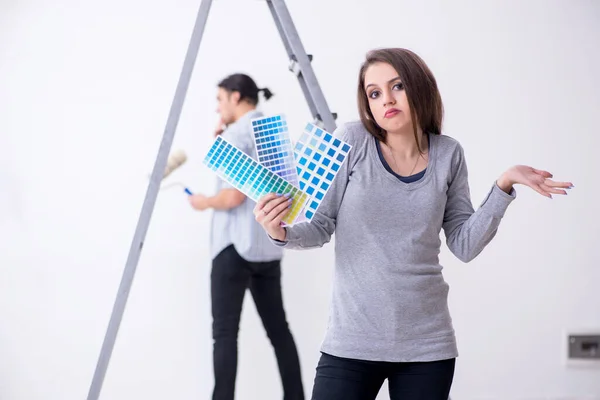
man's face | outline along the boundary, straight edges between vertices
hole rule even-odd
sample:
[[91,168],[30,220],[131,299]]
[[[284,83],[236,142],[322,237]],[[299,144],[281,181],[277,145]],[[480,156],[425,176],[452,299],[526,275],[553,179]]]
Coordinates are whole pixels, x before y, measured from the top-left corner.
[[217,111],[221,118],[223,123],[227,125],[234,122],[234,111],[237,106],[239,97],[239,93],[235,92],[228,92],[222,88],[218,88],[217,97]]

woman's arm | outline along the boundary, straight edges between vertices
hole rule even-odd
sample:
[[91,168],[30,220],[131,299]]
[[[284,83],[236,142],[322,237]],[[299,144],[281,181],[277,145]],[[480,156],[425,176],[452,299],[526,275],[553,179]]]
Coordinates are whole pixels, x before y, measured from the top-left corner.
[[522,184],[530,187],[546,197],[551,197],[552,194],[567,194],[560,188],[568,189],[573,187],[571,183],[563,182],[555,182],[549,179],[553,176],[546,171],[542,171],[526,166],[516,166],[509,169],[497,180],[477,211],[474,210],[470,199],[467,168],[463,148],[459,145],[454,155],[453,162],[453,176],[447,192],[448,197],[444,216],[443,227],[446,237],[446,243],[453,254],[463,262],[468,262],[476,258],[495,236],[501,221],[509,205],[517,197],[513,185]]

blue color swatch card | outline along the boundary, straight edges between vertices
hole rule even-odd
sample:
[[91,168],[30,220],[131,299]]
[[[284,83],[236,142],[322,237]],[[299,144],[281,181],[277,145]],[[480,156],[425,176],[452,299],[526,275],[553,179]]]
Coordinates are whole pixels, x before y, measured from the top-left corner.
[[284,114],[252,119],[251,124],[259,160],[255,160],[218,135],[203,162],[220,177],[255,201],[269,193],[290,193],[293,200],[291,209],[283,222],[288,225],[311,221],[347,157],[352,146],[312,123],[306,125],[297,143],[293,146],[289,133],[289,129]]
[[287,122],[284,115],[275,115],[277,116],[258,118],[251,121],[259,162],[266,167],[292,184],[298,187],[298,178]]
[[299,188],[310,196],[304,214],[307,220],[311,220],[345,160],[352,146],[314,124],[308,123],[294,148],[294,156],[297,167],[297,172],[299,179]]
[[256,202],[262,197],[270,193],[279,193],[283,194],[290,193],[292,200],[292,207],[283,222],[289,225],[294,224],[302,215],[308,196],[299,189],[256,161],[244,152],[222,137],[218,135],[202,163],[207,166],[221,178]]

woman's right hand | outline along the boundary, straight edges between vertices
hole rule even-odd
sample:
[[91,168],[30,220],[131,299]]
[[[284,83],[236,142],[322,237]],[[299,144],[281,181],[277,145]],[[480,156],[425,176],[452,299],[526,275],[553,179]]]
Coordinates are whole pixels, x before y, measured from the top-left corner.
[[292,200],[289,196],[289,194],[282,195],[274,193],[270,193],[259,200],[254,209],[254,213],[256,221],[259,222],[272,239],[281,241],[285,241],[286,237],[286,232],[282,225],[282,221],[289,211],[292,204]]

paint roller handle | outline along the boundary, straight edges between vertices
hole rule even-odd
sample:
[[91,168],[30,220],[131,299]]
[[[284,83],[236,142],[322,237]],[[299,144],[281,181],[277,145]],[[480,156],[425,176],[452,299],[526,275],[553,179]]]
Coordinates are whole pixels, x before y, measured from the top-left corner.
[[181,182],[175,182],[161,186],[160,190],[166,190],[175,186],[183,188],[183,191],[188,195],[193,195],[193,192]]

